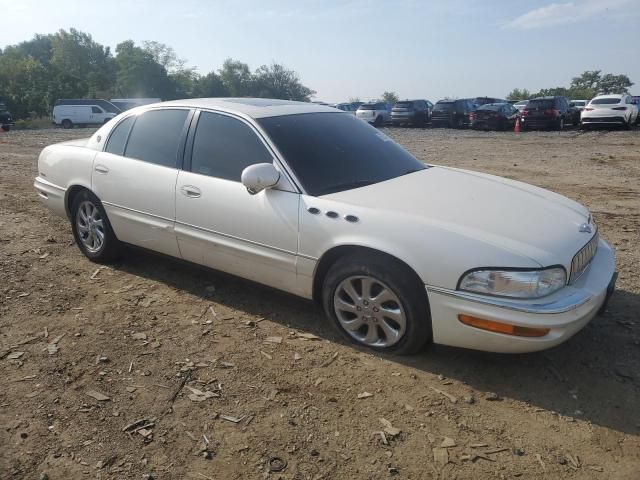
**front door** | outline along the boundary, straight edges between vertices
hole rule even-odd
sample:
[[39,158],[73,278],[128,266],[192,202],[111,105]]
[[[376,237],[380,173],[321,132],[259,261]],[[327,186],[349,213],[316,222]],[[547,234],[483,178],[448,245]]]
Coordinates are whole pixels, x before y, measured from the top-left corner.
[[175,216],[175,187],[178,175],[178,162],[181,158],[187,121],[190,111],[185,109],[157,109],[126,118],[115,127],[108,139],[105,151],[96,155],[92,178],[93,190],[102,202],[117,238],[122,241],[174,256],[180,256],[174,230]]
[[185,259],[294,293],[298,290],[296,282],[296,260],[298,244],[298,208],[300,195],[285,181],[273,188],[251,196],[241,182],[241,173],[247,166],[258,163],[273,163],[274,156],[252,126],[244,120],[225,114],[201,111],[194,132],[189,136],[185,169],[178,174],[176,193],[176,232],[181,253]]

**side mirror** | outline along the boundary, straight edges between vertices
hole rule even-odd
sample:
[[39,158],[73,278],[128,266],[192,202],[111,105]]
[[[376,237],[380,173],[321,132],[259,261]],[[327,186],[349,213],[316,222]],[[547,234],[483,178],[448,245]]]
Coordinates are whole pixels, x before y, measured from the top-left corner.
[[265,189],[275,186],[278,182],[280,178],[280,172],[270,163],[260,163],[246,167],[241,174],[241,181],[251,195],[254,195]]

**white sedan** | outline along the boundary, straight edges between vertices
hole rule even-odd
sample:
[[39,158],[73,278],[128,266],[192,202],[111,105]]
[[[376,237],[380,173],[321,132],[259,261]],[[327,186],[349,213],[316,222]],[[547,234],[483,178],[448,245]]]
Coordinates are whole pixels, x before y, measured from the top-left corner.
[[319,302],[334,325],[350,340],[376,350],[404,354],[419,351],[428,342],[496,352],[525,352],[548,348],[567,340],[604,308],[616,281],[613,249],[601,238],[587,208],[563,196],[526,184],[476,172],[423,164],[376,128],[332,108],[305,103],[260,99],[200,99],[161,103],[126,111],[87,139],[48,146],[40,154],[35,188],[45,205],[70,221],[79,249],[92,261],[105,262],[117,257],[123,244],[132,244],[224,271]]
[[615,125],[622,126],[629,128],[636,122],[638,114],[638,108],[632,96],[625,94],[608,94],[594,97],[581,112],[581,128],[597,125]]

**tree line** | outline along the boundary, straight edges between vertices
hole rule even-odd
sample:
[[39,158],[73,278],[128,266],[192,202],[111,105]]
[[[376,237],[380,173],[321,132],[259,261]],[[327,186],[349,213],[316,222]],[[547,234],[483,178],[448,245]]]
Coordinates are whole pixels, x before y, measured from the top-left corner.
[[586,71],[579,75],[573,78],[569,87],[558,87],[542,89],[536,93],[529,92],[527,89],[520,89],[516,88],[508,94],[507,100],[521,100],[544,96],[565,96],[571,99],[591,99],[596,96],[602,94],[617,94],[628,93],[630,88],[634,84],[627,75],[602,74],[602,70],[596,70],[592,71]]
[[201,75],[194,68],[186,66],[186,60],[179,58],[173,48],[162,43],[150,41],[137,45],[129,39],[116,45],[115,55],[108,46],[104,46],[93,40],[91,35],[72,28],[45,35],[37,34],[33,39],[0,49],[0,103],[4,101],[17,119],[49,115],[57,98],[112,98],[151,97],[166,100],[197,97],[246,96],[306,101],[316,92],[302,84],[296,72],[276,63],[261,66],[252,72],[247,64],[229,57],[218,70]]

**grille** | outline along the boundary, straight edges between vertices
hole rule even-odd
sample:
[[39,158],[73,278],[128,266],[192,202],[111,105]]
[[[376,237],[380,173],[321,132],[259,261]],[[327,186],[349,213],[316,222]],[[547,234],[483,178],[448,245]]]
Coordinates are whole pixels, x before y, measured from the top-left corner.
[[596,233],[588,243],[580,250],[577,253],[573,258],[571,265],[571,269],[569,282],[572,283],[582,275],[592,260],[596,253],[597,249],[599,236],[597,230]]

